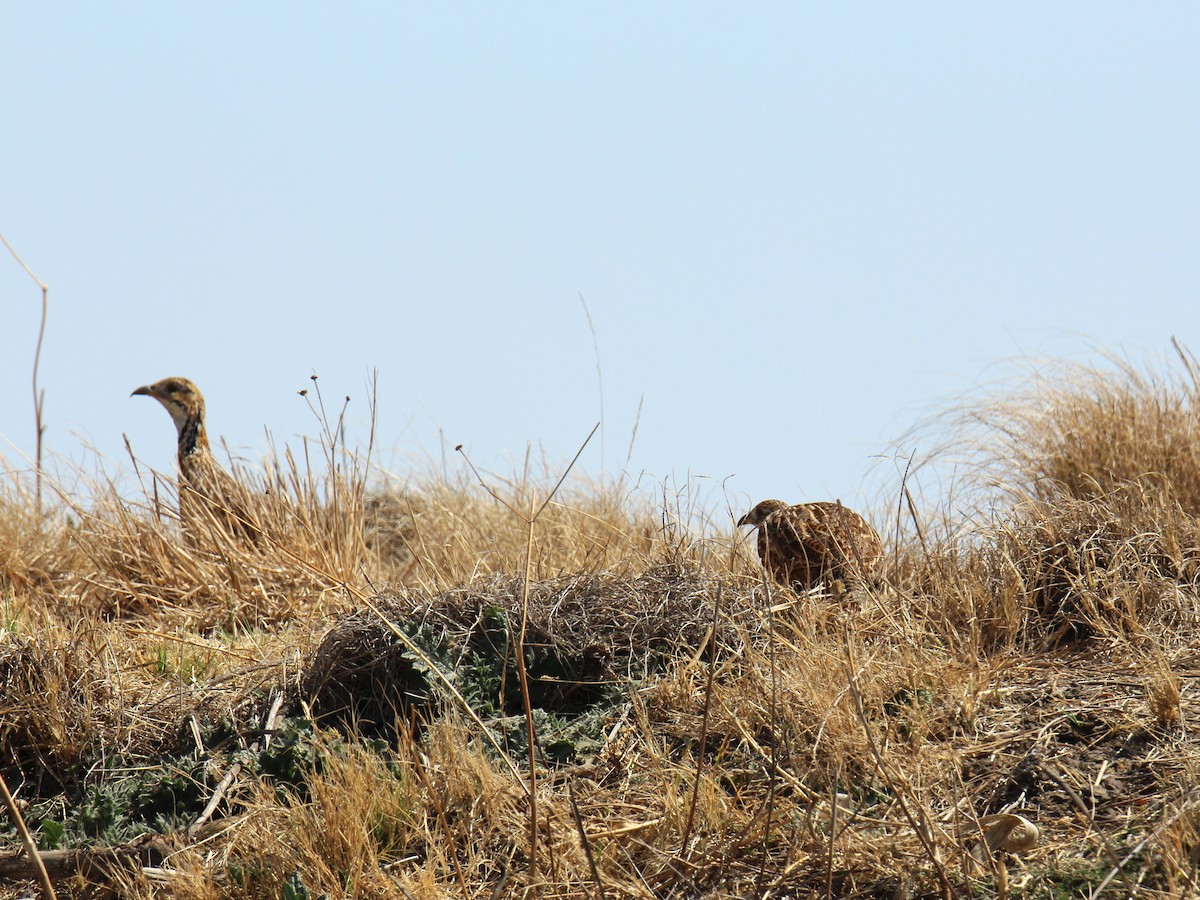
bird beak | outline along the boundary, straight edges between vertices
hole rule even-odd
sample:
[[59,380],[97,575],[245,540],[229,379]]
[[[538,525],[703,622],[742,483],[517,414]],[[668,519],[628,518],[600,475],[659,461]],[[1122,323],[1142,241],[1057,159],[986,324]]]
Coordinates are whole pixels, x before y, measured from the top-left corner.
[[141,386],[133,391],[130,396],[142,395],[151,396],[155,396],[151,386]]
[[737,523],[737,527],[741,527],[749,524],[747,521],[749,514],[746,514],[739,519]]

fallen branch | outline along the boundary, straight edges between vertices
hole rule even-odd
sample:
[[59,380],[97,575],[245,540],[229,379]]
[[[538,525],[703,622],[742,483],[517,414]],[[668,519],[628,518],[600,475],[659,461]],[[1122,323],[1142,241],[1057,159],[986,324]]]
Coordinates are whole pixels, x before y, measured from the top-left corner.
[[[241,761],[235,763],[218,785],[205,808],[200,815],[187,830],[188,839],[194,839],[200,829],[208,820],[212,816],[228,789],[242,769]],[[262,744],[269,745],[270,738],[274,730],[275,721],[281,707],[283,699],[281,694],[276,697],[264,722]],[[259,751],[261,741],[255,741],[249,749],[253,754]]]
[[23,852],[0,855],[0,882],[20,882],[40,879],[43,872],[52,881],[78,877],[88,880],[109,880],[118,872],[127,873],[145,866],[157,866],[174,849],[159,835],[144,835],[126,844],[114,847],[43,851],[37,852],[32,859]]

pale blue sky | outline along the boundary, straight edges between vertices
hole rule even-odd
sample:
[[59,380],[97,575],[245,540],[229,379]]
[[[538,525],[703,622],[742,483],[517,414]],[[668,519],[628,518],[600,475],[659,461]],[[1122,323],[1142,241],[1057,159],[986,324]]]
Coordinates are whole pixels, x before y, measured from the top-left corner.
[[[938,4],[401,4],[19,4],[7,10],[0,36],[0,229],[51,288],[51,318],[42,367],[50,450],[79,459],[80,436],[120,465],[123,433],[148,463],[170,471],[174,440],[166,413],[131,389],[169,374],[191,376],[209,397],[210,429],[252,459],[264,452],[264,427],[283,440],[316,430],[296,391],[317,371],[329,401],[352,394],[351,420],[363,433],[368,372],[379,371],[378,437],[387,466],[401,476],[461,442],[479,465],[509,473],[530,444],[553,460],[568,460],[600,414],[599,381],[581,294],[593,317],[603,373],[605,469],[621,471],[640,402],[643,406],[629,473],[651,487],[661,478],[725,480],[733,499],[859,499],[896,484],[895,468],[872,460],[915,421],[988,377],[994,362],[1024,353],[1079,353],[1086,334],[1103,347],[1164,352],[1172,335],[1200,350],[1196,289],[1200,268],[1200,5],[1094,3]],[[0,260],[5,352],[0,360],[0,435],[32,454],[30,371],[39,308],[36,289],[8,257]],[[584,454],[582,471],[601,470],[600,443]]]

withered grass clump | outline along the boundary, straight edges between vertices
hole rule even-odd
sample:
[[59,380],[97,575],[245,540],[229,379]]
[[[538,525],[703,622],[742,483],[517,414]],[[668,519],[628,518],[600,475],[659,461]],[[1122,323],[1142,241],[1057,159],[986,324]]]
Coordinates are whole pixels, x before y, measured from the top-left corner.
[[1038,616],[1027,625],[1048,633],[1051,640],[1116,632],[1137,636],[1146,625],[1156,622],[1162,627],[1196,626],[1195,588],[1200,574],[1200,526],[1195,518],[1172,505],[1157,502],[1133,485],[1087,501],[1071,498],[1022,504],[1009,522],[998,528],[994,550],[997,568],[1008,568]]
[[1177,344],[1177,366],[1154,363],[1145,367],[1111,356],[1101,366],[1060,362],[1036,369],[1020,382],[979,403],[934,419],[934,429],[949,429],[933,459],[948,458],[965,473],[952,488],[953,504],[895,554],[893,582],[937,605],[945,619],[948,641],[967,634],[988,652],[1020,644],[1035,649],[1078,638],[1116,634],[1137,636],[1150,626],[1160,635],[1177,626],[1193,626],[1200,583],[1200,454],[1200,383],[1193,355]]
[[127,631],[96,619],[61,625],[27,616],[18,620],[19,631],[0,631],[0,768],[0,774],[26,799],[63,797],[76,805],[86,790],[166,754],[193,751],[212,733],[236,732],[260,721],[263,698],[284,689],[280,660],[245,666],[246,655],[221,644],[204,642],[184,632],[172,635],[142,627]]
[[1034,652],[1085,638],[1120,636],[1134,640],[1149,633],[1161,637],[1179,629],[1189,632],[1198,624],[1197,598],[1200,594],[1200,522],[1177,507],[1160,502],[1137,486],[1130,485],[1109,495],[1086,500],[1063,497],[1053,501],[1025,499],[998,513],[995,520],[931,542],[923,549],[914,541],[893,573],[893,584],[926,608],[929,620],[939,623],[940,638],[953,646],[969,646],[987,654],[1020,646]]
[[3,703],[0,714],[0,758],[7,778],[16,774],[34,795],[52,794],[74,784],[82,775],[80,764],[91,754],[97,754],[105,740],[117,737],[113,689],[91,658],[94,649],[83,641],[60,635],[57,640],[35,639],[0,630],[0,683],[3,687]]
[[[637,575],[583,574],[531,582],[526,591],[523,579],[512,575],[482,576],[459,588],[435,593],[400,588],[373,597],[370,608],[340,619],[306,661],[301,678],[301,694],[318,717],[327,716],[355,728],[375,730],[408,720],[412,709],[428,709],[435,695],[446,696],[441,682],[427,671],[430,663],[442,665],[453,679],[467,657],[471,666],[508,671],[507,702],[497,696],[498,712],[512,712],[517,681],[513,663],[523,624],[526,665],[531,674],[533,703],[541,710],[576,710],[595,701],[602,688],[645,678],[676,655],[700,652],[709,640],[718,581],[713,574],[693,566],[664,562]],[[740,645],[740,629],[760,624],[747,618],[749,599],[730,590],[725,615],[717,627],[716,642],[726,650]]]
[[1056,361],[1036,367],[1017,385],[1002,385],[995,397],[952,412],[948,418],[952,432],[948,449],[979,466],[984,483],[997,483],[1016,496],[1051,502],[1064,498],[1083,500],[1101,499],[1133,487],[1153,497],[1158,494],[1190,515],[1200,515],[1200,457],[1194,450],[1200,443],[1200,369],[1191,351],[1175,343],[1176,363],[1158,360],[1142,363],[1110,354],[1100,364]]
[[0,596],[7,598],[18,593],[27,597],[38,594],[45,598],[52,598],[57,591],[55,584],[72,565],[72,555],[69,548],[70,532],[67,527],[49,527],[48,518],[39,511],[37,499],[29,479],[11,468],[4,458],[0,457],[0,548]]
[[[470,737],[461,726],[439,723],[431,727],[419,745],[402,736],[392,759],[358,747],[324,748],[321,769],[312,774],[303,793],[274,791],[266,785],[244,815],[231,822],[221,841],[220,867],[207,866],[221,876],[220,895],[269,900],[288,895],[285,884],[317,895],[372,897],[441,897],[453,892],[466,896],[486,896],[512,882],[513,871],[522,865],[520,850],[510,839],[522,830],[525,794],[506,771],[470,747]],[[570,819],[557,809],[544,833],[559,859],[570,859],[572,871],[581,863],[577,834]],[[223,875],[236,872],[230,884]]]
[[1014,441],[1013,450],[1021,449],[1017,464],[1036,480],[1032,486],[1080,499],[1101,498],[1128,485],[1140,485],[1152,491],[1165,489],[1170,499],[1190,515],[1200,515],[1200,458],[1195,451],[1200,438],[1200,384],[1194,356],[1179,347],[1180,369],[1145,370],[1126,360],[1113,360],[1113,371],[1077,370],[1048,391],[1049,414],[1038,422],[1029,420],[1028,443]]
[[[505,575],[481,578],[457,588],[432,595],[408,589],[386,591],[377,598],[377,608],[393,619],[425,624],[432,621],[465,635],[488,611],[498,611],[513,625],[526,620],[528,644],[575,655],[589,652],[631,658],[668,649],[697,650],[708,637],[712,617],[712,604],[719,582],[715,574],[692,565],[664,562],[636,574],[588,573],[531,581],[527,589],[522,578]],[[717,639],[729,646],[735,641],[728,608]],[[735,596],[731,601],[733,618],[744,619],[746,611]]]
[[344,585],[359,583],[366,553],[364,539],[364,483],[352,465],[348,470],[332,461],[324,475],[300,468],[288,453],[284,464],[263,475],[234,470],[243,489],[245,509],[238,512],[253,522],[256,540],[248,540],[242,530],[230,530],[217,515],[195,516],[181,529],[174,483],[155,475],[143,499],[130,502],[111,482],[94,485],[90,506],[71,505],[71,514],[79,523],[69,531],[72,544],[85,569],[65,593],[79,606],[109,617],[145,616],[159,611],[199,631],[267,626],[304,617],[344,596]]

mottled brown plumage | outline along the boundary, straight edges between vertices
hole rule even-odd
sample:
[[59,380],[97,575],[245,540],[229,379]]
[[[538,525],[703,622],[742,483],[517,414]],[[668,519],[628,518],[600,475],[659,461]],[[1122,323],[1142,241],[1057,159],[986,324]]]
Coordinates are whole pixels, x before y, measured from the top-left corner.
[[855,586],[877,582],[883,557],[882,543],[875,529],[861,516],[836,502],[817,502],[790,506],[781,500],[766,500],[758,504],[737,522],[739,526],[749,525],[758,528],[757,549],[765,570],[776,582],[793,586],[798,590],[810,590],[822,582],[838,595]]
[[178,452],[180,517],[185,533],[193,537],[199,530],[202,522],[215,523],[230,535],[258,540],[259,531],[247,512],[247,491],[220,466],[212,452],[206,435],[204,398],[195,384],[186,378],[170,377],[137,389],[130,394],[154,397],[166,408],[177,428]]

